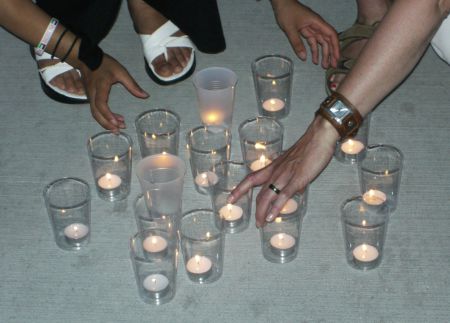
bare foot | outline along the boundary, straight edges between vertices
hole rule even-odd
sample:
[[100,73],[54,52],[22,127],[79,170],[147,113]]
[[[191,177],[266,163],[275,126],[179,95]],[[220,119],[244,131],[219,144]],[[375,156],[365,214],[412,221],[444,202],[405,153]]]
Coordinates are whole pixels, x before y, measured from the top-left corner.
[[[145,34],[150,35],[154,32],[168,20],[154,9],[142,0],[128,0],[128,6],[131,17],[134,23],[135,30],[139,34]],[[168,59],[167,61],[163,54],[154,59],[151,63],[158,74],[163,77],[168,77],[174,74],[179,74],[188,63],[192,52],[191,48],[183,47],[171,47],[167,49],[168,55]],[[179,31],[174,34],[174,36],[180,36],[185,35],[183,32]]]
[[[62,90],[66,91],[72,94],[81,95],[85,95],[85,90],[82,82],[81,77],[78,72],[74,69],[73,69],[66,72],[56,76],[50,81],[51,84],[57,87]],[[41,60],[37,62],[39,69],[57,64],[59,61],[59,59],[50,59],[48,60]]]

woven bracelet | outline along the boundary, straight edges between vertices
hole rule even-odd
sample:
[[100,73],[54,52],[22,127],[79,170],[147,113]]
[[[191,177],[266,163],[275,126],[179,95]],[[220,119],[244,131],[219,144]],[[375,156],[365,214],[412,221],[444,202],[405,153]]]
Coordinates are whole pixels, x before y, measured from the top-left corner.
[[37,55],[41,56],[44,52],[59,22],[56,18],[51,18],[51,19],[42,38],[36,47],[35,52]]

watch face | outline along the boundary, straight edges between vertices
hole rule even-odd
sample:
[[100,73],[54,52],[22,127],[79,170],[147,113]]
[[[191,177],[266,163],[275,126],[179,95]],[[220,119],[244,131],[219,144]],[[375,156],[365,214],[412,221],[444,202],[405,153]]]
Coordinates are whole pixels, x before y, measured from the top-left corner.
[[330,107],[329,110],[332,114],[334,119],[340,124],[342,124],[342,122],[348,115],[352,114],[352,111],[345,105],[344,105],[342,101],[337,100],[334,105]]

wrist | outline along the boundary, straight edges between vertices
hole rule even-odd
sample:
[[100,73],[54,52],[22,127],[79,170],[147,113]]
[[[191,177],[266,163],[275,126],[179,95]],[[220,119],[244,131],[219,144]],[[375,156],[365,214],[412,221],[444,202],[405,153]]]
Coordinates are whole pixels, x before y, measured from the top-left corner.
[[311,126],[315,132],[321,133],[324,136],[331,142],[334,144],[337,140],[338,141],[340,137],[338,132],[332,124],[327,120],[320,115],[316,115],[315,119],[313,121]]

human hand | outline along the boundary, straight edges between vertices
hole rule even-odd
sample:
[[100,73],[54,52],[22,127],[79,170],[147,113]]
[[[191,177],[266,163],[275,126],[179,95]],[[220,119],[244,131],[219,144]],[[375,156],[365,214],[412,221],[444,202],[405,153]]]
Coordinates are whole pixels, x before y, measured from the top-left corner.
[[[303,136],[290,148],[266,167],[256,172],[249,174],[231,193],[227,201],[229,203],[234,203],[249,190],[255,186],[263,185],[256,199],[256,210],[255,215],[257,228],[263,226],[265,221],[270,222],[274,220],[288,200],[297,192],[303,192],[308,184],[317,177],[329,162],[333,154],[338,137],[338,133],[329,122],[318,116],[309,127]],[[278,194],[269,188],[270,183],[282,191]]]
[[102,62],[99,68],[94,71],[92,71],[85,66],[81,68],[82,76],[88,98],[89,98],[91,111],[93,117],[100,125],[106,129],[116,132],[126,127],[124,118],[121,114],[113,113],[110,109],[108,103],[108,98],[112,85],[116,83],[120,83],[133,95],[139,98],[146,98],[149,96],[136,82],[124,67],[111,56],[104,54]]
[[302,38],[306,40],[310,48],[312,57],[312,62],[317,65],[320,57],[319,46],[322,53],[321,65],[324,69],[330,66],[337,67],[337,63],[339,58],[339,42],[337,33],[334,28],[325,21],[316,13],[309,8],[297,2],[297,0],[272,0],[272,4],[276,19],[280,27],[285,33],[292,47],[297,55],[301,60],[305,61],[307,57],[307,52],[303,43]]

